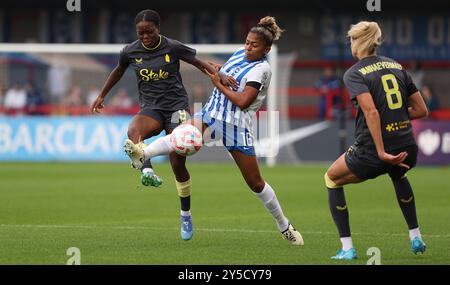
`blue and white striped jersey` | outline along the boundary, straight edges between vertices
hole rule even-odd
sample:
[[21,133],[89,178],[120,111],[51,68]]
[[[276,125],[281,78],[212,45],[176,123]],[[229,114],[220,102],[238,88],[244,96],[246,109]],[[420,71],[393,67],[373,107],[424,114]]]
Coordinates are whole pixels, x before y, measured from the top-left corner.
[[243,47],[232,55],[229,59],[222,67],[220,71],[222,74],[229,75],[235,78],[238,83],[238,87],[233,91],[242,92],[248,82],[256,82],[261,84],[259,92],[256,98],[247,109],[242,110],[231,102],[227,97],[216,88],[213,89],[212,93],[202,111],[207,112],[214,119],[251,130],[252,126],[252,117],[261,106],[266,96],[271,77],[270,65],[265,57],[257,61],[247,61],[245,55],[245,51]]

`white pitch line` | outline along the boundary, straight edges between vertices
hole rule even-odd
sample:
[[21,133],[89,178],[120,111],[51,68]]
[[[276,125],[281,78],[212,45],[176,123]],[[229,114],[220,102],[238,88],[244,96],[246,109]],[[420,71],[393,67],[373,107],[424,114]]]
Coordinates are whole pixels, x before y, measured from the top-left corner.
[[[115,226],[113,225],[109,226],[101,225],[49,225],[40,224],[42,225],[24,224],[0,224],[0,228],[34,228],[77,229],[117,229],[140,230],[178,230],[178,228],[164,228],[141,226],[131,226],[119,225]],[[207,228],[195,228],[195,230],[209,232],[229,232],[252,233],[278,233],[278,231],[270,230],[260,230],[238,229],[229,229]],[[356,232],[351,235],[383,236],[397,236],[402,237],[407,236],[407,233],[362,233]],[[323,235],[336,235],[337,237],[337,232],[304,231],[301,231],[302,234]],[[423,236],[427,238],[450,238],[450,235],[423,234]]]

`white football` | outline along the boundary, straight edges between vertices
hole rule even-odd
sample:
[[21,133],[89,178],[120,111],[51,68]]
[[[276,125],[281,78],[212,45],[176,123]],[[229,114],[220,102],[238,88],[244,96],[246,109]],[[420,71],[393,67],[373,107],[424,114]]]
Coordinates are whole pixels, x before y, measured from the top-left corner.
[[184,156],[189,156],[194,154],[198,152],[202,145],[202,133],[194,126],[190,124],[182,124],[175,128],[172,133],[170,140],[173,148],[177,154]]

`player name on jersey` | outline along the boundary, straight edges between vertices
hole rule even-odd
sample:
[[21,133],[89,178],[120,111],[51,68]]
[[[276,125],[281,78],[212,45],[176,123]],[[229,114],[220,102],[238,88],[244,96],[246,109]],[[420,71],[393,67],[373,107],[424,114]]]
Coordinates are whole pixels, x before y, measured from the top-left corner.
[[402,70],[402,66],[399,64],[395,62],[384,61],[380,61],[363,67],[358,70],[361,74],[365,75],[375,71],[378,71],[384,69],[395,69]]

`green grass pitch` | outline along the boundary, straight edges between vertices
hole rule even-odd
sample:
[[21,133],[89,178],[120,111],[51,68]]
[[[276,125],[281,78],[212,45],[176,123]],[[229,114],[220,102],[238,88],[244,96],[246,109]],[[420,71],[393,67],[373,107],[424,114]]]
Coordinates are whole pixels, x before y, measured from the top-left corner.
[[372,246],[381,250],[381,264],[450,264],[450,192],[448,167],[415,169],[408,175],[416,196],[416,203],[421,230],[428,249],[424,255],[415,255],[410,252],[407,228],[395,198],[395,194],[387,176],[356,185],[345,187],[354,243],[360,258],[352,262],[331,261],[330,257],[341,246],[327,206],[327,196],[323,181],[323,174],[328,165],[278,166],[271,168],[262,167],[263,176],[274,188],[286,215],[305,238],[305,247],[292,246],[282,239],[273,220],[256,197],[250,192],[234,164],[188,164],[193,181],[192,211],[195,230],[194,238],[187,242],[181,240],[179,230],[179,202],[174,185],[173,175],[168,164],[155,165],[157,172],[164,178],[162,189],[148,188],[139,185],[139,174],[125,163],[3,163],[0,166],[0,264],[65,264],[70,257],[65,252],[70,247],[79,247],[81,254],[81,264],[245,264],[365,264],[369,258],[366,252]]

